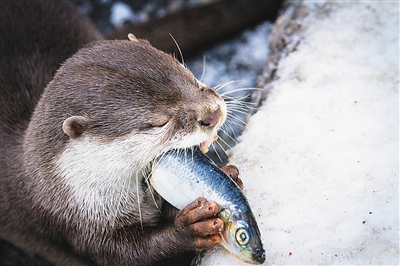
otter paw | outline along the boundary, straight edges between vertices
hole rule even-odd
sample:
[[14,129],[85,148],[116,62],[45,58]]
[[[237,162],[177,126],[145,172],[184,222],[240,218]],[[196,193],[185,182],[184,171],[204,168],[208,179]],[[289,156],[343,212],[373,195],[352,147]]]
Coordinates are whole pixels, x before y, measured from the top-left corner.
[[214,216],[220,212],[220,207],[214,202],[208,201],[203,198],[198,198],[183,209],[178,213],[175,219],[175,225],[176,231],[180,234],[182,238],[186,239],[192,242],[196,251],[204,250],[208,249],[221,242],[221,238],[218,233],[223,230],[224,222],[220,219]]
[[231,177],[234,182],[243,190],[243,183],[241,179],[239,177],[239,171],[237,167],[233,165],[226,165],[228,166],[223,166],[219,168],[224,171],[227,175]]

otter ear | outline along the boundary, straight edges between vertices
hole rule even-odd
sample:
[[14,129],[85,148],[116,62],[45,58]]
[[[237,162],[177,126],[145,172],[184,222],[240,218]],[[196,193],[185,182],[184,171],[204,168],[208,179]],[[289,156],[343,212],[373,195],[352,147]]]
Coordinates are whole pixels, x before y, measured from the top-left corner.
[[74,116],[67,118],[63,123],[63,129],[64,133],[68,135],[71,139],[75,139],[79,138],[88,127],[89,123],[89,119],[82,116]]
[[128,38],[130,41],[134,41],[138,42],[139,40],[131,33],[128,34]]

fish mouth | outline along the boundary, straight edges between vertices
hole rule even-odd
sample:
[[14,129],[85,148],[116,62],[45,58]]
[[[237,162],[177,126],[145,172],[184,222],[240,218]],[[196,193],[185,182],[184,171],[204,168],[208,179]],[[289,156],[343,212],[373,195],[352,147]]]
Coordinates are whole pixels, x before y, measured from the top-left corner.
[[199,146],[200,150],[204,153],[207,153],[209,150],[209,148],[213,142],[217,140],[218,138],[217,131],[213,132],[209,138],[199,144]]
[[265,250],[261,248],[258,248],[254,254],[253,253],[252,260],[255,262],[259,264],[260,264],[264,263],[266,258],[265,254]]

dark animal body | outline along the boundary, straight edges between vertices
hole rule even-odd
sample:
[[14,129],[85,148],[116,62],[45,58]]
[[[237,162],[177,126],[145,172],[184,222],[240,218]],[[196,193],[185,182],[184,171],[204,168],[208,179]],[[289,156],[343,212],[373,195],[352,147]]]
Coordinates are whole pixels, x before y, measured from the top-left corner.
[[105,36],[109,39],[120,39],[125,38],[128,33],[133,33],[139,38],[143,38],[149,40],[154,46],[163,51],[174,52],[178,52],[174,43],[170,42],[170,38],[165,32],[171,33],[177,41],[186,58],[189,56],[198,54],[218,42],[226,40],[236,35],[242,31],[257,25],[266,20],[274,21],[276,17],[279,9],[284,1],[280,0],[245,1],[241,0],[224,0],[222,1],[212,1],[205,5],[201,5],[191,8],[185,8],[178,10],[160,18],[156,18],[137,24],[126,26],[111,33]]
[[33,257],[41,257],[57,265],[154,265],[187,252],[207,249],[220,242],[218,232],[224,223],[214,216],[219,210],[215,203],[200,198],[180,212],[168,205],[143,182],[147,166],[153,158],[170,149],[195,145],[214,135],[225,119],[226,111],[223,101],[214,91],[197,81],[190,72],[171,56],[156,49],[147,42],[131,37],[130,41],[102,41],[102,37],[85,17],[66,1],[13,1],[1,3],[0,20],[2,41],[0,45],[1,153],[1,239],[11,243]]

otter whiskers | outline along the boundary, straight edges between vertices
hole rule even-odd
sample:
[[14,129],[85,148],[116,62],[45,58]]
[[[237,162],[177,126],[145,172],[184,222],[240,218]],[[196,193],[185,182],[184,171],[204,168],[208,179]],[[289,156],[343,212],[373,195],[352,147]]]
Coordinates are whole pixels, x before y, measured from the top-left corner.
[[[219,150],[229,157],[227,150],[231,149],[237,142],[237,132],[242,130],[247,124],[246,122],[248,118],[252,113],[256,112],[257,108],[253,105],[255,104],[250,101],[251,95],[251,91],[261,90],[260,88],[248,87],[243,87],[227,91],[221,92],[222,89],[227,86],[239,81],[240,80],[234,80],[215,86],[213,89],[218,92],[225,102],[227,107],[227,115],[226,122],[222,126],[218,132],[218,140],[212,143],[213,150],[220,161],[223,162]],[[247,94],[238,96],[231,96],[231,95],[239,92],[248,92]]]

